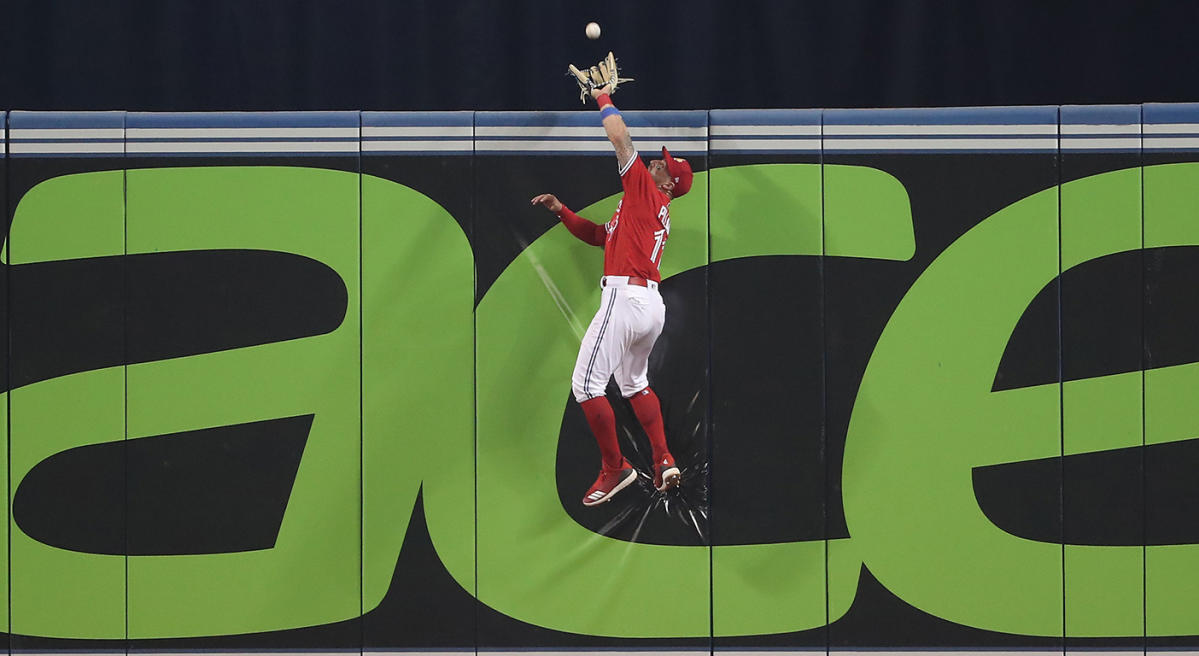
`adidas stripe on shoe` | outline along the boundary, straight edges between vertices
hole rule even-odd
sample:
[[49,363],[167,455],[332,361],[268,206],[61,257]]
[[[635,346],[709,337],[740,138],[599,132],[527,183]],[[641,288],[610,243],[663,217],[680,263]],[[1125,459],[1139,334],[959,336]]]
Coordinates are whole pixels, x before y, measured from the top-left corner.
[[620,469],[602,469],[595,482],[587,492],[582,501],[584,506],[594,506],[607,502],[616,494],[636,480],[637,476],[636,470],[625,460]]

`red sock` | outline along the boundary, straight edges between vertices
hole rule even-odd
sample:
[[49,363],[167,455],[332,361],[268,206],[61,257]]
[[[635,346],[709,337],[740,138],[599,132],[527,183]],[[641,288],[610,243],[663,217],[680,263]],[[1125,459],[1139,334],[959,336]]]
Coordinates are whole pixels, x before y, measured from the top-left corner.
[[608,469],[619,469],[623,464],[623,457],[619,448],[613,411],[606,397],[600,396],[585,401],[580,404],[601,451],[603,466]]
[[660,461],[668,452],[659,400],[651,388],[647,387],[645,389],[634,394],[629,401],[639,421],[649,438],[653,452],[654,463]]

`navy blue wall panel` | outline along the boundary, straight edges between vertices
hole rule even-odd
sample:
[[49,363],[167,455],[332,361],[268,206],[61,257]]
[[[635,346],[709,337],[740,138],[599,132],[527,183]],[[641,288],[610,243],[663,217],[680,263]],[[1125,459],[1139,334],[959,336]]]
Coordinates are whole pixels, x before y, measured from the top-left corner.
[[1061,252],[1060,307],[1062,338],[1062,527],[1065,598],[1064,619],[1067,636],[1089,636],[1068,641],[1067,650],[1083,650],[1098,646],[1138,653],[1144,648],[1143,547],[1144,523],[1142,305],[1144,284],[1142,242],[1141,110],[1140,106],[1061,107]]
[[473,177],[473,113],[362,113],[363,439],[363,649],[375,653],[424,649],[473,653],[475,646],[475,603],[474,267],[470,239],[475,204],[469,190]]
[[10,613],[12,650],[73,649],[89,652],[125,652],[125,545],[127,538],[125,499],[125,339],[123,113],[49,113],[13,111],[9,116],[10,140],[7,251],[10,366],[8,380],[10,534]]
[[1197,602],[1192,572],[1196,538],[1190,520],[1199,498],[1191,479],[1183,473],[1195,467],[1195,407],[1193,403],[1197,355],[1191,327],[1196,315],[1194,293],[1199,237],[1196,233],[1194,217],[1199,205],[1195,175],[1199,174],[1199,105],[1143,105],[1144,299],[1144,356],[1145,578],[1146,648],[1152,653],[1181,648],[1193,649],[1199,629],[1193,614],[1183,610]]
[[713,626],[716,651],[771,647],[824,652],[826,641],[826,469],[824,434],[823,235],[822,173],[820,151],[821,113],[817,110],[737,111],[711,111],[710,270],[712,429]]
[[[825,280],[828,444],[830,472],[828,518],[848,534],[847,553],[863,564],[849,605],[843,589],[830,581],[831,650],[977,647],[992,644],[996,632],[1037,635],[1001,643],[1060,650],[1060,545],[1015,541],[991,514],[1009,512],[1019,516],[1041,507],[1028,508],[1023,485],[985,486],[988,467],[1009,461],[1057,456],[1060,452],[1056,312],[1028,317],[1027,305],[1057,275],[1057,107],[918,110],[828,110],[824,112]],[[1021,322],[1029,319],[1032,338],[1013,346]],[[1061,485],[1052,477],[1028,482],[1055,491]],[[1054,493],[1048,513],[1058,523],[1060,502]]]

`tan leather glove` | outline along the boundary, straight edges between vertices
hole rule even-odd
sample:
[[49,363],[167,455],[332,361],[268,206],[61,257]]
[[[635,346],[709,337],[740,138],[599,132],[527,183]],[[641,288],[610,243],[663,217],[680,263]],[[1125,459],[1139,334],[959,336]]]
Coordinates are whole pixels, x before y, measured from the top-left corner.
[[572,64],[568,66],[569,72],[574,78],[580,89],[580,98],[585,105],[591,90],[607,86],[611,87],[609,93],[615,93],[620,83],[633,81],[633,78],[623,78],[619,76],[619,70],[613,53],[609,52],[605,58],[590,68],[581,70]]

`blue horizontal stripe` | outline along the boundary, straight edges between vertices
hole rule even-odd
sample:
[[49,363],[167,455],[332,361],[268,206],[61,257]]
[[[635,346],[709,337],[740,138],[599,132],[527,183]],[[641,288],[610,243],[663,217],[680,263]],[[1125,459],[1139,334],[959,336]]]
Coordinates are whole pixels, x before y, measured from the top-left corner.
[[362,112],[361,119],[363,127],[460,127],[473,125],[474,112],[468,111],[458,111],[454,112]]
[[701,110],[683,110],[681,111],[626,111],[622,112],[626,125],[634,127],[706,127],[708,123],[708,112]]
[[1141,107],[1137,105],[1114,105],[1092,106],[1067,105],[1061,107],[1061,124],[1066,125],[1128,124],[1141,124]]
[[334,127],[357,128],[360,123],[360,112],[351,111],[347,112],[236,112],[154,113],[132,112],[128,114],[128,128],[207,128],[220,127],[243,128],[277,128],[281,127],[296,128],[310,127],[321,128]]
[[887,109],[841,109],[824,111],[824,124],[829,125],[890,125],[894,124],[913,125],[967,125],[990,124],[1012,125],[1057,123],[1058,108],[1054,106],[1041,107],[985,107],[963,108]]
[[1143,106],[1143,119],[1146,124],[1181,123],[1199,123],[1199,103],[1168,104],[1148,103]]
[[710,125],[820,125],[822,120],[822,110],[814,109],[797,110],[783,109],[776,110],[711,110],[710,115]]
[[595,126],[599,124],[599,115],[597,111],[587,112],[476,112],[475,126],[479,127],[486,126],[540,126],[555,127],[559,126],[574,127]]
[[9,129],[60,129],[121,128],[125,126],[125,113],[120,111],[92,112],[51,112],[29,111],[11,111],[9,115]]

